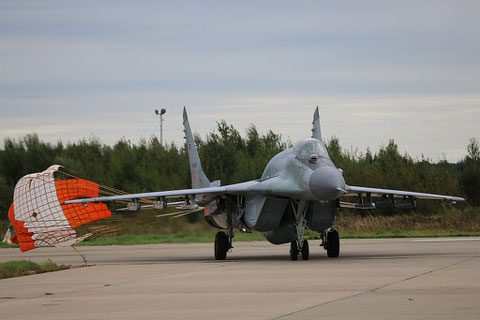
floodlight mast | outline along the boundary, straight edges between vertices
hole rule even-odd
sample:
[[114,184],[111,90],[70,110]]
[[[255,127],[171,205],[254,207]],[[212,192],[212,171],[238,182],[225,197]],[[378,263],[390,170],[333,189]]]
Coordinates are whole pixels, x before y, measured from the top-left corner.
[[166,112],[166,109],[162,107],[159,113],[158,109],[155,109],[155,114],[159,116],[160,122],[160,143],[163,147],[163,116]]

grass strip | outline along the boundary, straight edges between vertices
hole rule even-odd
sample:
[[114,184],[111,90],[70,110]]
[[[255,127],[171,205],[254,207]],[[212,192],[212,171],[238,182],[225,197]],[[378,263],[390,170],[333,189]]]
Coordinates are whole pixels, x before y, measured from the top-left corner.
[[[195,232],[191,233],[185,232],[170,234],[130,234],[101,238],[88,239],[76,245],[81,246],[90,246],[113,245],[128,245],[147,244],[170,243],[208,243],[214,241],[216,232]],[[234,237],[234,241],[257,241],[264,240],[263,236],[259,233],[251,233],[247,234],[241,233],[237,233]]]
[[[133,234],[115,236],[103,238],[88,239],[78,244],[80,246],[122,245],[154,244],[165,243],[208,243],[214,241],[216,232],[201,232],[191,233],[184,232],[180,233],[163,235],[161,234],[147,234],[143,235]],[[352,232],[340,233],[340,237],[344,239],[391,238],[412,238],[435,237],[459,237],[480,236],[480,232],[468,232],[452,231],[432,230],[430,231],[401,231],[387,232],[365,233],[354,233]],[[234,241],[267,241],[260,233],[255,232],[253,233],[236,233],[234,237]],[[321,235],[318,233],[307,231],[305,237],[308,240],[320,239]]]
[[12,244],[0,242],[0,248],[17,248],[19,247],[18,244]]
[[31,261],[23,260],[18,261],[12,261],[0,263],[0,279],[16,277],[27,275],[36,274],[67,269],[69,268],[63,265],[59,266],[50,260],[39,264]]
[[[172,243],[209,243],[214,241],[216,232],[182,232],[171,234],[129,234],[106,237],[98,238],[88,238],[76,245],[79,246],[93,246],[116,245],[134,245],[149,244]],[[469,237],[480,236],[480,232],[466,232],[454,230],[452,231],[436,230],[418,231],[401,231],[397,230],[389,231],[365,232],[366,233],[339,230],[341,239],[344,239],[406,238],[452,237]],[[247,233],[236,233],[234,237],[234,241],[267,241],[259,232]],[[310,231],[306,231],[305,238],[309,240],[321,239],[320,233]],[[18,244],[12,244],[0,243],[0,248],[18,248]]]
[[[480,236],[480,232],[469,232],[455,231],[433,230],[428,230],[424,231],[396,231],[368,233],[346,232],[344,233],[340,232],[340,238],[345,239],[365,239],[388,238],[425,238],[448,237],[475,237]],[[316,233],[315,235],[307,236],[307,239],[319,239],[319,237]]]

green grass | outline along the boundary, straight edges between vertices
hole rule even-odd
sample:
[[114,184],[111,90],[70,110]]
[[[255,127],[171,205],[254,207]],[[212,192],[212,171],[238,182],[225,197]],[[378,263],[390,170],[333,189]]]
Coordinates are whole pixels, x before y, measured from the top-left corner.
[[[216,231],[210,232],[183,232],[172,234],[129,234],[99,238],[88,238],[80,243],[76,246],[92,246],[115,245],[136,245],[149,244],[172,243],[209,243],[214,241],[215,237]],[[445,231],[441,230],[417,231],[403,231],[399,230],[370,232],[355,232],[349,231],[343,232],[340,230],[341,239],[395,238],[451,237],[459,237],[480,236],[480,232]],[[236,233],[234,237],[234,241],[267,241],[260,233],[254,232],[249,234],[241,233]],[[320,239],[320,233],[310,231],[306,231],[305,238],[309,240]],[[0,248],[19,248],[16,244],[10,244],[0,243]]]
[[[163,243],[208,243],[214,241],[216,232],[201,232],[189,233],[181,232],[183,233],[160,235],[162,234],[150,234],[140,235],[132,234],[108,237],[104,238],[88,239],[78,244],[80,246],[122,245],[156,244]],[[457,237],[480,236],[480,232],[470,232],[448,231],[435,230],[429,231],[401,231],[395,230],[392,232],[361,233],[350,232],[340,233],[341,238],[345,239],[368,238],[409,238],[432,237]],[[248,234],[240,233],[236,233],[234,237],[234,241],[266,241],[264,237],[259,233],[254,232]],[[320,234],[315,232],[307,231],[305,237],[310,240],[320,239]]]
[[3,263],[0,263],[0,279],[23,276],[25,275],[42,273],[67,269],[69,267],[63,266],[59,266],[50,260],[40,264],[30,261],[22,260],[20,261],[11,261]]
[[[345,210],[338,215],[335,225],[342,238],[392,238],[445,237],[472,236],[480,236],[480,208],[457,209],[448,207],[434,214],[427,214],[414,212],[391,215],[377,215],[369,213],[361,213]],[[118,230],[124,234],[121,235],[88,238],[77,245],[84,246],[149,244],[166,243],[204,243],[213,242],[217,231],[208,226],[204,219],[192,222],[185,217],[177,219],[153,220],[144,220],[128,217],[123,217],[108,223],[95,225],[91,224],[98,229],[77,229],[78,234],[102,232],[103,228],[116,228],[115,223],[119,223]],[[237,232],[233,241],[266,241],[260,233],[244,234]],[[306,231],[306,239],[320,239],[320,233]],[[0,243],[0,248],[18,248],[18,245],[12,245]],[[130,222],[133,226],[129,224],[124,228],[124,222]],[[136,218],[144,218],[142,215]],[[143,214],[148,216],[148,212]]]
[[18,244],[11,244],[0,242],[0,248],[17,248],[19,247]]
[[[112,245],[128,245],[147,244],[170,243],[206,243],[214,241],[216,232],[194,232],[190,233],[184,232],[173,234],[129,234],[109,237],[92,239],[87,239],[77,245],[82,246],[89,246]],[[242,234],[244,233],[236,233],[234,237],[234,241],[255,241],[264,240],[263,236],[258,233]]]
[[434,230],[430,231],[404,231],[384,232],[380,231],[375,233],[358,233],[348,232],[344,234],[340,234],[341,238],[348,239],[355,239],[382,238],[424,238],[447,237],[473,237],[480,236],[480,232],[471,232],[451,231]]
[[[471,237],[480,236],[480,232],[470,232],[452,231],[436,230],[414,231],[405,231],[394,229],[396,230],[389,231],[365,232],[366,233],[358,232],[353,232],[349,231],[345,232],[339,231],[341,239],[364,239],[387,238],[419,238],[442,237]],[[310,231],[306,231],[305,238],[309,240],[319,239],[321,238],[320,233]]]

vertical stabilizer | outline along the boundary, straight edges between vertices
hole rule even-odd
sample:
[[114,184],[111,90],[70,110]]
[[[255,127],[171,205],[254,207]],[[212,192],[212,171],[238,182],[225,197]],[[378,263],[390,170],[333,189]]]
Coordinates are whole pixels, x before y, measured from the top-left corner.
[[210,182],[204,173],[201,164],[197,149],[195,144],[193,135],[190,126],[187,113],[184,106],[183,115],[183,122],[187,149],[188,153],[192,183],[192,188],[202,188],[210,186]]
[[320,123],[319,110],[318,105],[315,110],[312,125],[313,123],[312,134],[312,138],[318,139],[318,140],[322,141]]

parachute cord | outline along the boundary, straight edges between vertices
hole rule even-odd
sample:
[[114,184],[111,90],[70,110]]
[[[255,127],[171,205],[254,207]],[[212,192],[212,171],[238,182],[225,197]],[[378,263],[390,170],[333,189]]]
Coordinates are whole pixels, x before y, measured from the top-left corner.
[[88,266],[88,263],[86,259],[82,253],[78,250],[77,250],[75,246],[72,246],[72,247],[82,258],[84,262],[85,266]]
[[[120,190],[104,185],[98,184],[97,182],[97,184],[101,190],[101,193],[108,196],[117,195],[126,195],[129,193],[124,191]],[[59,169],[58,172],[75,179],[83,179],[70,173],[68,173]],[[143,199],[139,202],[149,204],[153,203],[153,201],[145,199]]]
[[[101,236],[111,234],[117,234],[123,231],[130,230],[134,230],[136,229],[143,228],[146,226],[150,226],[155,225],[163,221],[155,217],[145,217],[132,222],[128,222],[120,224],[117,226],[112,226],[112,228],[99,233],[95,233],[95,236]],[[113,228],[117,227],[117,229]]]
[[[110,187],[96,183],[100,186],[98,187],[100,187],[111,192],[113,193],[111,194],[128,194],[127,192]],[[61,173],[76,179],[83,179],[72,174],[65,172],[61,170],[57,170]]]
[[[97,190],[93,188],[89,188],[82,185],[65,180],[55,178],[56,181],[66,181],[67,185],[68,185],[72,186],[72,190],[75,187],[81,187],[86,189],[87,190],[92,191],[91,196],[96,196],[95,192],[97,191]],[[102,190],[99,190],[104,187],[96,183],[99,187],[99,189],[98,191],[107,195],[118,195],[118,193],[110,192]],[[83,180],[85,179],[78,178],[72,175],[70,175],[71,177],[76,179],[79,180]]]

